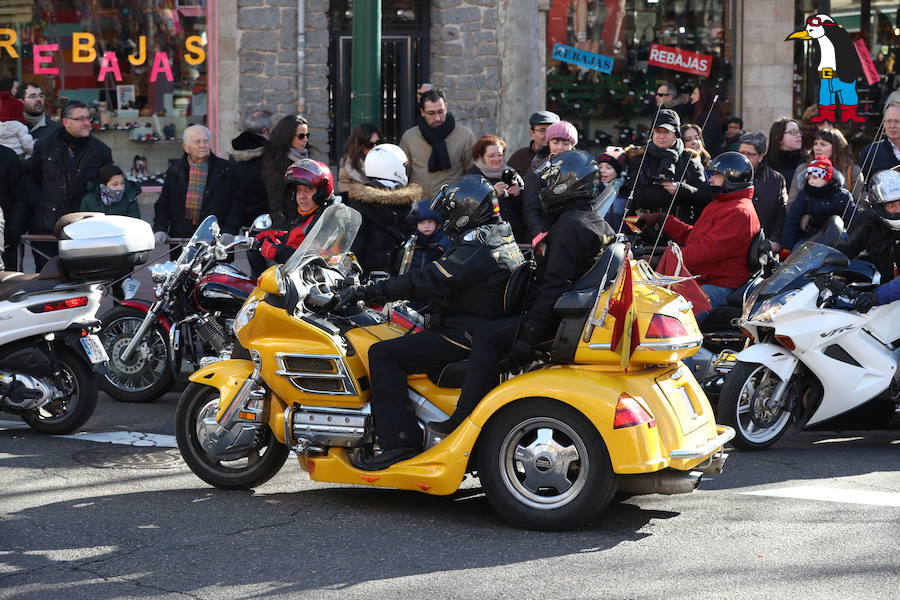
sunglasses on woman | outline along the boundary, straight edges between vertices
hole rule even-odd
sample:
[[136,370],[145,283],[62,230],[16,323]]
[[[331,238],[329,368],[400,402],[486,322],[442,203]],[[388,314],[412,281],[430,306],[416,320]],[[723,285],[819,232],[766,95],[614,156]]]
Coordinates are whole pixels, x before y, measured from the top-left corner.
[[362,146],[365,148],[370,150],[376,146],[382,143],[381,139],[373,143],[370,139],[370,141],[366,141]]
[[295,136],[299,139],[304,140],[302,139],[307,139],[309,134],[307,133],[299,133]]

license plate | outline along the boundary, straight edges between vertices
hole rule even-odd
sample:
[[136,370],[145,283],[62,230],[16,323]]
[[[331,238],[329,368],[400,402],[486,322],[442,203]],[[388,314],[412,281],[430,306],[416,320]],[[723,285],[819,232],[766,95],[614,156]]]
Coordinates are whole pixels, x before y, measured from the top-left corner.
[[689,415],[696,416],[696,410],[692,401],[686,390],[682,387],[678,387],[676,392],[683,403]]
[[97,336],[93,335],[89,335],[81,338],[80,339],[82,346],[88,358],[92,364],[97,364],[107,362],[109,359],[108,354]]
[[141,285],[140,281],[132,277],[128,277],[122,282],[121,286],[123,291],[124,299],[128,300],[132,299],[136,296],[137,292]]

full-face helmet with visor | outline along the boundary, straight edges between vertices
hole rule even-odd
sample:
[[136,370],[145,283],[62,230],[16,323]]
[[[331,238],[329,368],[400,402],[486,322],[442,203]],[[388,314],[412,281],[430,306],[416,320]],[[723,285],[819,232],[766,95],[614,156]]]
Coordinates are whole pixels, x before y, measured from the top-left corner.
[[319,206],[324,206],[331,203],[334,199],[334,182],[332,173],[328,166],[318,161],[310,159],[302,159],[289,166],[284,175],[286,185],[292,189],[300,185],[310,187],[314,189],[313,201]]
[[876,214],[886,227],[895,231],[900,231],[900,173],[893,170],[886,170],[878,173],[873,177],[869,186],[870,196],[870,202]]
[[493,186],[480,175],[473,174],[464,176],[452,185],[445,185],[437,192],[432,201],[430,208],[445,218],[444,231],[450,238],[454,239],[465,232],[481,225],[500,221],[498,200]]

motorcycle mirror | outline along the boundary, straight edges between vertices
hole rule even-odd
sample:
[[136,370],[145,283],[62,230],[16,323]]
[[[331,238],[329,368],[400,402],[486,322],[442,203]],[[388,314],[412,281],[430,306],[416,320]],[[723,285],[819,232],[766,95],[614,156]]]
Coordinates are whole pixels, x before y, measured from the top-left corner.
[[253,222],[251,228],[254,230],[261,230],[270,229],[272,226],[272,220],[269,214],[262,214],[257,217]]

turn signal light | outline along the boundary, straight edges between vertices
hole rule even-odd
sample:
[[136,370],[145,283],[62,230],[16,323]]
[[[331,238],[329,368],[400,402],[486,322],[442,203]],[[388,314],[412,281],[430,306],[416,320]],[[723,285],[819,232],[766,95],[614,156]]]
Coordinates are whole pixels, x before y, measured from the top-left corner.
[[686,336],[687,332],[684,326],[678,318],[660,314],[654,314],[651,320],[647,331],[644,338],[674,338]]
[[656,421],[642,405],[634,398],[624,393],[619,396],[615,412],[614,421],[614,429],[630,427],[647,423],[649,428],[656,426]]
[[776,341],[789,350],[794,351],[796,347],[795,343],[789,336],[776,334],[774,337]]
[[83,296],[81,297],[68,298],[64,300],[31,306],[27,307],[29,311],[35,313],[43,313],[85,306],[88,304],[88,297]]

